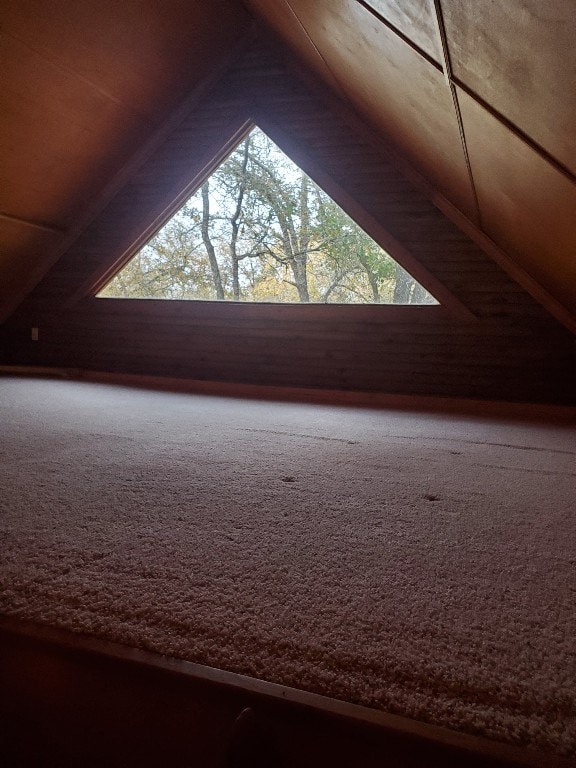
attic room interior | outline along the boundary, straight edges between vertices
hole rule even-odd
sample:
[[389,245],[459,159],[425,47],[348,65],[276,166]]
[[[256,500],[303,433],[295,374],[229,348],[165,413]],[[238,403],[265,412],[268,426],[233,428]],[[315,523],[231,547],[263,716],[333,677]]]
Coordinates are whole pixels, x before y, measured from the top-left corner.
[[77,1],[2,0],[0,38],[3,78],[0,124],[0,759],[13,766],[358,766],[568,767],[576,760],[576,167],[573,148],[576,125],[576,17],[571,0],[476,0],[173,0]]

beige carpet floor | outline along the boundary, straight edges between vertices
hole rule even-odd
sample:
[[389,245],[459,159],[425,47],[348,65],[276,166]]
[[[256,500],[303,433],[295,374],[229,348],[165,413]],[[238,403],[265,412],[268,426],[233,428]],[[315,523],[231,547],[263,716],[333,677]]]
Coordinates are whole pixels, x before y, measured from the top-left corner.
[[54,625],[351,701],[437,724],[566,755],[576,755],[576,430],[567,426],[468,416],[257,401],[158,392],[79,382],[0,378],[0,610],[6,614]]

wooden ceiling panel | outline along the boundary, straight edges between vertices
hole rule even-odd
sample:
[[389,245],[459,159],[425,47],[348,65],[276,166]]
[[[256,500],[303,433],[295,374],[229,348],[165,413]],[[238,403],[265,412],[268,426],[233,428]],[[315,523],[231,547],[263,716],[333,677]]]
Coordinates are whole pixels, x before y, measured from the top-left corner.
[[165,117],[165,111],[186,94],[192,84],[200,82],[247,28],[249,15],[240,3],[233,0],[164,0],[160,2],[153,0],[50,0],[2,0],[2,30],[24,43],[51,63],[72,74],[87,87],[93,88],[112,101],[118,102],[147,119],[160,120]]
[[93,190],[100,188],[138,135],[140,121],[117,102],[112,101],[60,68],[51,64],[17,40],[0,34],[1,57],[0,63],[5,79],[0,98],[2,117],[0,124],[0,153],[3,161],[0,170],[0,210],[16,216],[65,225],[87,199]]
[[[192,93],[210,84],[212,78],[224,70],[236,45],[249,28],[252,18],[238,0],[164,0],[73,0],[3,0],[0,39],[0,68],[4,85],[0,93],[0,213],[75,230],[106,202],[106,190],[186,98],[190,107]],[[30,235],[1,241],[0,281],[3,301],[0,297],[0,317],[17,304],[53,262],[60,244],[53,236]]]
[[443,58],[439,38],[433,0],[410,0],[400,3],[396,0],[365,0],[367,4],[394,26],[417,46],[438,62],[442,62]]
[[472,168],[480,204],[483,227],[487,234],[511,255],[518,264],[573,313],[576,306],[576,186],[567,178],[463,91],[458,91]]
[[288,0],[276,0],[272,2],[268,0],[246,0],[246,4],[252,10],[283,38],[296,54],[299,59],[313,70],[325,82],[329,85],[331,89],[342,97],[347,98],[345,94],[305,29],[290,6]]
[[393,143],[439,190],[471,217],[475,218],[474,200],[461,143],[457,119],[450,92],[446,85],[443,74],[355,0],[317,0],[313,3],[303,0],[289,0],[291,7],[348,99],[362,116]]
[[555,0],[549,3],[538,0],[507,0],[501,3],[490,0],[443,0],[442,5],[453,72],[460,81],[542,147],[557,160],[576,173],[576,154],[574,150],[576,119],[576,9],[574,0]]

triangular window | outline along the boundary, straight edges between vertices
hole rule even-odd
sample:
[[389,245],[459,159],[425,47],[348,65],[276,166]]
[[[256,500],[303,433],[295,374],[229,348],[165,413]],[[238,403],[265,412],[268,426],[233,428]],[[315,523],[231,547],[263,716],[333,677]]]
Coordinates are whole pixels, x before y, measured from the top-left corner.
[[436,300],[379,246],[329,197],[258,128],[254,127],[202,185],[133,257],[99,293],[99,297],[246,301],[251,302],[398,304],[438,304]]

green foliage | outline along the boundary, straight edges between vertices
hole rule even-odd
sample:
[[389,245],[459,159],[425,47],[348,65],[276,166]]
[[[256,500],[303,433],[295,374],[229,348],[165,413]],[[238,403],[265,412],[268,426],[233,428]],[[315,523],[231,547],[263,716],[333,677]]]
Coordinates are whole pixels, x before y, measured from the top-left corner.
[[289,160],[264,133],[255,127],[204,184],[133,258],[98,295],[111,297],[215,300],[219,294],[226,299],[246,301],[348,303],[434,303],[434,299],[361,229],[302,171]]

